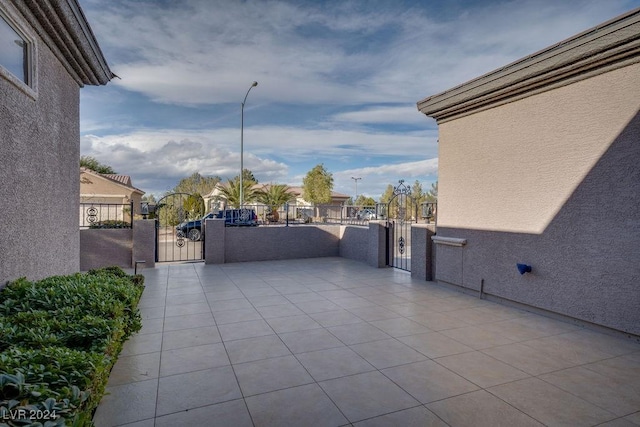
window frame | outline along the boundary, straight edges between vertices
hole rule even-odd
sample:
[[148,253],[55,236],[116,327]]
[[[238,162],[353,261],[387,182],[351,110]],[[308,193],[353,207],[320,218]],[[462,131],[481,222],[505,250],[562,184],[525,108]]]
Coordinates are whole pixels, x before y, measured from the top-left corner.
[[24,60],[27,64],[23,64],[26,76],[26,82],[8,70],[0,62],[0,77],[10,82],[20,90],[35,100],[38,93],[37,64],[37,48],[36,37],[34,33],[17,11],[13,10],[11,5],[0,0],[0,18],[22,38],[26,44],[26,54]]

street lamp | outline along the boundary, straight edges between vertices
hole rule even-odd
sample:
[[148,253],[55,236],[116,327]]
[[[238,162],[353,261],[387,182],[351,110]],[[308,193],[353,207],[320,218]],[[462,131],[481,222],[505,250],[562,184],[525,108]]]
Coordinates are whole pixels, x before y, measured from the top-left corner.
[[356,200],[358,196],[357,187],[357,181],[363,179],[360,177],[351,177],[355,182],[355,194],[354,205],[356,202]]
[[242,208],[244,203],[243,175],[244,168],[243,161],[243,139],[244,117],[244,107],[249,93],[252,88],[258,85],[258,81],[254,81],[248,90],[241,105],[241,145],[240,149],[241,153],[240,174],[240,199],[239,204],[240,204],[239,208]]

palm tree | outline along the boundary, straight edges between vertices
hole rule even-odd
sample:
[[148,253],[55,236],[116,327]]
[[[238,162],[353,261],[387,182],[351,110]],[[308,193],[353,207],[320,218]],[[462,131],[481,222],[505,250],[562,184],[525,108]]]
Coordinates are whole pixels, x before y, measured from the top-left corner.
[[284,184],[271,184],[269,185],[264,185],[262,189],[258,190],[256,195],[259,202],[269,207],[274,221],[278,221],[279,219],[278,208],[287,203],[295,199],[295,195],[290,192],[290,187]]
[[[228,205],[239,208],[240,196],[240,181],[237,177],[232,180],[230,178],[225,185],[220,185],[220,190],[221,194],[226,200]],[[256,184],[251,181],[243,181],[243,190],[245,203],[255,201],[257,194],[257,190],[252,187]]]

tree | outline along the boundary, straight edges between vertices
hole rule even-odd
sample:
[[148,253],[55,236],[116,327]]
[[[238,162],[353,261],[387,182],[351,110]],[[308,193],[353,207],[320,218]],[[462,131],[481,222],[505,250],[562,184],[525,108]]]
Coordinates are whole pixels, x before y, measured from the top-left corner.
[[393,196],[394,188],[391,184],[389,184],[386,189],[384,193],[381,195],[380,199],[380,203],[388,204],[390,200],[391,200]]
[[316,205],[330,203],[332,199],[331,192],[333,188],[333,175],[325,169],[323,164],[318,164],[311,170],[307,174],[303,179],[303,198],[307,201]]
[[290,192],[290,187],[283,184],[271,184],[268,186],[263,186],[263,188],[257,191],[257,201],[269,207],[270,209],[270,213],[274,221],[278,221],[279,219],[278,208],[287,203],[295,199],[295,195]]
[[205,196],[212,191],[216,184],[218,184],[222,179],[218,176],[211,176],[205,177],[196,172],[190,176],[181,180],[171,192],[176,193],[181,193],[196,194],[201,196]]
[[358,195],[358,196],[354,203],[357,206],[369,206],[367,207],[375,206],[376,202],[373,198],[362,195]]
[[[258,184],[259,183],[257,179],[255,177],[251,170],[245,168],[244,170],[243,168],[243,181],[245,182],[250,181],[254,184]],[[239,174],[232,179],[234,180],[238,180],[239,182]]]
[[438,181],[434,182],[436,183],[432,183],[431,188],[427,194],[426,195],[426,201],[429,202],[437,202],[438,190]]
[[[235,177],[238,179],[228,180],[226,184],[220,186],[221,195],[226,199],[227,205],[237,208],[239,208],[240,202],[240,182],[239,177]],[[245,203],[255,201],[258,192],[254,189],[255,182],[251,181],[245,181],[243,183],[243,194]]]
[[116,173],[111,166],[105,165],[99,162],[96,158],[89,156],[80,156],[80,166],[101,174],[116,174]]

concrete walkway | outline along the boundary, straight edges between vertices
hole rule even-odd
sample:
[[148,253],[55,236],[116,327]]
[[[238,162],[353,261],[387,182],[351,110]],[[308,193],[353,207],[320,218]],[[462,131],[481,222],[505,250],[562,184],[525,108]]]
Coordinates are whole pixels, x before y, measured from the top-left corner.
[[124,425],[139,427],[166,426],[510,426],[640,426],[640,344],[441,288],[429,283],[412,280],[409,274],[391,269],[378,269],[342,258],[313,259],[216,265],[193,264],[167,265],[143,271],[147,284],[140,304],[144,328],[127,342],[111,374],[107,392],[93,418],[97,427]]

